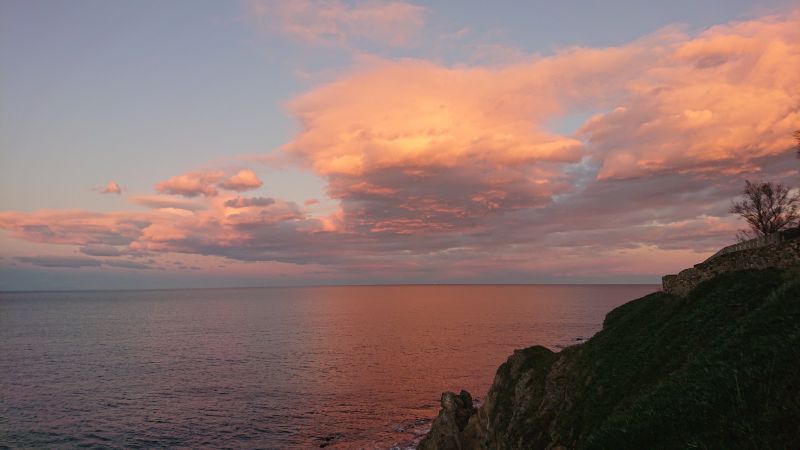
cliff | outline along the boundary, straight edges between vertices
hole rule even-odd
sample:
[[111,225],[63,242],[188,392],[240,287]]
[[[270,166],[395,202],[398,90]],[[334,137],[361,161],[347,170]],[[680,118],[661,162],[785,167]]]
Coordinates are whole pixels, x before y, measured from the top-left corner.
[[539,345],[515,352],[498,370],[494,382],[480,408],[473,412],[470,394],[443,394],[441,410],[419,450],[513,449],[772,448],[800,448],[800,271],[796,268],[770,269],[722,273],[702,282],[683,297],[659,292],[628,303],[607,314],[602,331],[586,342],[555,353]]

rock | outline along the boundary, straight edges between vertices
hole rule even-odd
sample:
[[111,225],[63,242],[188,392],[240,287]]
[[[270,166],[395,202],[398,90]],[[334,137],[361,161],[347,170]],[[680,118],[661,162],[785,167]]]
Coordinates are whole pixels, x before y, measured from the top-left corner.
[[441,410],[432,425],[431,430],[418,446],[418,450],[462,450],[461,432],[466,428],[470,418],[475,412],[472,398],[469,392],[463,390],[458,394],[449,391],[443,393],[441,399]]

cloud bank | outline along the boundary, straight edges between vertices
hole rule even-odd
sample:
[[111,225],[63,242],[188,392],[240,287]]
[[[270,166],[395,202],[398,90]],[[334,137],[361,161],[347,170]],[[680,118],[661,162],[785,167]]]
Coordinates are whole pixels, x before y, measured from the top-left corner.
[[[800,13],[720,25],[693,35],[673,26],[617,48],[569,48],[550,56],[534,56],[501,66],[448,66],[429,61],[372,59],[286,103],[300,125],[298,134],[279,150],[291,163],[313,172],[325,181],[329,201],[338,206],[333,213],[316,214],[313,201],[302,205],[272,197],[243,195],[264,185],[252,169],[191,171],[156,184],[155,193],[129,197],[130,202],[151,209],[138,212],[41,211],[0,213],[0,227],[19,239],[40,243],[79,246],[85,255],[108,256],[124,254],[217,256],[240,262],[270,261],[325,269],[324,281],[364,276],[397,281],[497,280],[502,281],[659,274],[684,267],[732,240],[737,225],[726,209],[746,178],[768,177],[791,183],[798,173],[791,134],[800,124]],[[396,11],[385,17],[416,17],[422,12],[401,3],[374,3],[365,10],[331,1],[313,12],[309,2],[253,5],[280,22],[281,30],[307,40],[347,41],[353,36],[366,37],[361,24],[387,21],[381,11]],[[592,116],[571,133],[555,132],[551,123],[579,114]],[[389,42],[405,40],[388,26]]]

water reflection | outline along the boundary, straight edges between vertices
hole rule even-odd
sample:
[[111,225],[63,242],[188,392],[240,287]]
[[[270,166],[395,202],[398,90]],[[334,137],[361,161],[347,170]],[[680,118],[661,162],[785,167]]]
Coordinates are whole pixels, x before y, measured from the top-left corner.
[[597,332],[606,312],[620,304],[654,290],[655,286],[384,286],[259,289],[1,294],[0,313],[0,434],[13,446],[119,445],[123,447],[190,446],[386,448],[394,444],[410,444],[437,409],[441,390],[465,388],[481,397],[488,388],[497,367],[514,349],[537,343],[554,348]]

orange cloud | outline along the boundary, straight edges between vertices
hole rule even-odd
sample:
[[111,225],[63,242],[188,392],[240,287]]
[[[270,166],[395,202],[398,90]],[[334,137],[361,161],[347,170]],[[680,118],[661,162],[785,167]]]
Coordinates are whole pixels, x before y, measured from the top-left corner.
[[224,172],[220,171],[206,171],[204,172],[192,172],[173,177],[156,185],[156,189],[158,192],[192,197],[200,195],[209,196],[213,196],[217,195],[216,184],[225,177]]
[[468,159],[507,166],[538,161],[576,161],[580,156],[580,141],[548,133],[534,122],[558,112],[560,107],[546,85],[537,85],[536,70],[526,71],[527,65],[498,71],[483,69],[449,69],[424,61],[381,61],[329,85],[314,90],[292,101],[288,107],[305,128],[284,150],[301,159],[320,174],[359,175],[384,168],[415,165],[453,167]]
[[220,184],[220,187],[228,190],[239,191],[245,191],[260,188],[263,183],[252,170],[245,169],[238,172]]
[[390,1],[378,0],[351,5],[338,0],[249,0],[247,4],[248,10],[266,30],[283,34],[310,44],[343,45],[359,40],[379,42],[394,46],[406,45],[413,34],[423,26],[425,8],[402,1]]
[[792,145],[791,133],[800,123],[800,26],[800,12],[781,19],[772,17],[711,28],[694,38],[686,36],[670,44],[662,54],[656,53],[646,69],[627,85],[618,108],[595,117],[584,125],[580,133],[590,141],[589,150],[603,163],[598,177],[602,179],[634,177],[663,172],[714,173],[734,173],[756,170],[756,159],[786,152]]
[[[670,27],[624,46],[598,49],[576,48],[499,67],[446,67],[426,61],[405,60],[395,61],[373,60],[333,82],[315,89],[289,102],[288,109],[301,122],[301,132],[282,149],[286,154],[328,180],[328,194],[342,203],[342,218],[350,229],[404,234],[480,227],[485,215],[546,206],[556,196],[569,195],[576,183],[568,174],[585,161],[600,165],[594,176],[599,181],[666,173],[685,173],[693,177],[757,171],[759,159],[786,153],[791,145],[791,132],[800,122],[797,100],[800,96],[800,13],[782,19],[771,17],[712,28],[694,37]],[[548,131],[547,124],[560,115],[589,109],[607,110],[588,120],[574,137]]]
[[158,183],[155,187],[157,192],[188,197],[204,196],[211,197],[218,195],[218,188],[240,192],[259,188],[263,184],[254,171],[244,168],[226,179],[226,171],[216,170],[209,170],[197,172],[191,172],[173,177],[165,181]]
[[[290,157],[328,179],[328,194],[342,202],[345,221],[354,227],[373,231],[440,230],[478,226],[481,217],[489,213],[544,206],[554,194],[570,191],[563,174],[563,165],[580,162],[583,144],[577,139],[548,132],[541,123],[564,109],[551,83],[589,75],[559,59],[538,60],[501,69],[447,68],[423,61],[376,62],[326,86],[318,88],[292,101],[288,107],[304,126],[300,134],[283,148]],[[599,62],[595,51],[577,50],[567,51],[563,57],[593,67],[595,71],[605,70],[609,63]],[[613,51],[612,60],[618,62],[630,59],[637,51]],[[574,71],[562,74],[559,70],[569,68]]]
[[[800,12],[783,19],[772,17],[710,28],[695,38],[669,28],[622,47],[599,49],[574,48],[548,57],[496,68],[446,67],[424,61],[376,61],[330,84],[314,90],[290,102],[289,109],[300,121],[304,130],[284,149],[321,174],[359,176],[390,167],[456,167],[460,165],[509,166],[548,161],[570,163],[588,154],[601,162],[600,179],[636,176],[667,170],[698,172],[723,169],[729,172],[752,169],[751,160],[785,151],[791,146],[791,133],[800,121],[798,102],[800,91]],[[544,123],[568,111],[610,107],[610,111],[596,115],[583,126],[578,136],[589,141],[586,148],[578,138],[549,133]]]

